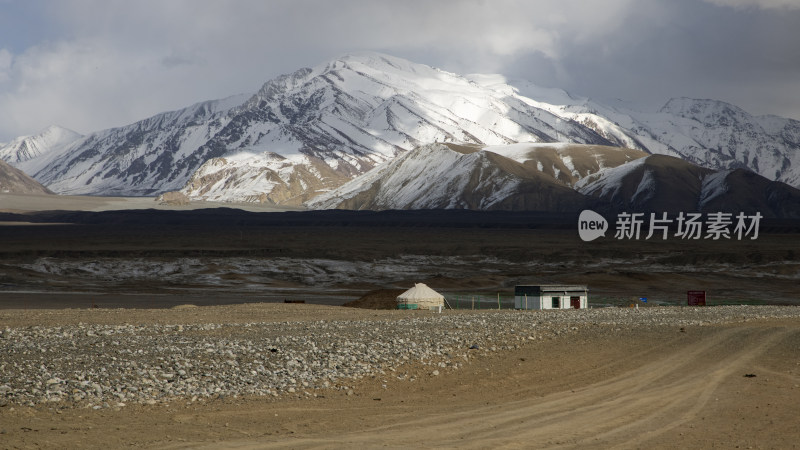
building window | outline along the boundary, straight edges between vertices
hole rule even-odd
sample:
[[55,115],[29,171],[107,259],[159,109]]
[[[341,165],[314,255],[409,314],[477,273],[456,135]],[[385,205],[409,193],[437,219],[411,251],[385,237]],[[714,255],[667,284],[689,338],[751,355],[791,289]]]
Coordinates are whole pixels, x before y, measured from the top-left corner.
[[555,309],[559,309],[561,308],[560,301],[560,297],[551,297],[552,303],[552,308]]

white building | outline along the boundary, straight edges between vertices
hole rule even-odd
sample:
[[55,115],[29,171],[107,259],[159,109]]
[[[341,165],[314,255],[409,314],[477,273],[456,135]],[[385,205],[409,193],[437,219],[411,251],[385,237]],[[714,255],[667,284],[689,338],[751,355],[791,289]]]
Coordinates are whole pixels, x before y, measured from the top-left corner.
[[519,285],[515,287],[515,309],[584,309],[588,308],[588,287],[584,285]]

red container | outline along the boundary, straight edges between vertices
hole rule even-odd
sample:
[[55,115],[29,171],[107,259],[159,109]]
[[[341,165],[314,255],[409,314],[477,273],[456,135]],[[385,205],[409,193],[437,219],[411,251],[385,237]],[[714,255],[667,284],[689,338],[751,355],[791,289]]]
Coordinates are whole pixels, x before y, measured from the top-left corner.
[[688,302],[688,306],[706,306],[706,291],[688,291],[687,294]]

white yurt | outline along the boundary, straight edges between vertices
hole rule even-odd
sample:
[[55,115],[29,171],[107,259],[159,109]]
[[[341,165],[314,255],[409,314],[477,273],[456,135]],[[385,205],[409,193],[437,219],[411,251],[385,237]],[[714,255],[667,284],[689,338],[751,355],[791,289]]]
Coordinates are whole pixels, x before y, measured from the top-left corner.
[[423,283],[416,283],[414,287],[397,296],[397,309],[437,309],[444,306],[444,296],[435,291]]

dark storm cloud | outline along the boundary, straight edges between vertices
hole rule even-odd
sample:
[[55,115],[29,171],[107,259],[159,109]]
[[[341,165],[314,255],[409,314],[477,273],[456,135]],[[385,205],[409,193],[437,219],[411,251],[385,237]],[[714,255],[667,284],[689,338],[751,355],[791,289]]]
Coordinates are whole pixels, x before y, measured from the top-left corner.
[[619,98],[656,107],[675,96],[715,98],[735,103],[754,113],[774,113],[800,118],[800,9],[793,0],[608,0],[601,2],[577,0],[411,1],[252,1],[174,0],[168,1],[32,0],[20,8],[19,2],[0,0],[6,22],[35,24],[22,38],[0,28],[0,142],[56,123],[84,132],[125,124],[162,111],[183,107],[194,102],[257,90],[264,81],[283,73],[318,64],[349,51],[377,50],[459,73],[497,72],[601,100]]
[[617,98],[656,106],[672,97],[685,96],[726,100],[758,114],[773,113],[800,118],[800,26],[800,11],[750,8],[743,10],[690,1],[675,1],[670,3],[646,4],[631,13],[624,25],[605,35],[598,42],[581,42],[567,38],[561,41],[557,49],[558,59],[544,59],[537,55],[523,58],[509,67],[514,76],[522,77],[529,73],[541,83],[564,88],[578,94],[603,99]]

